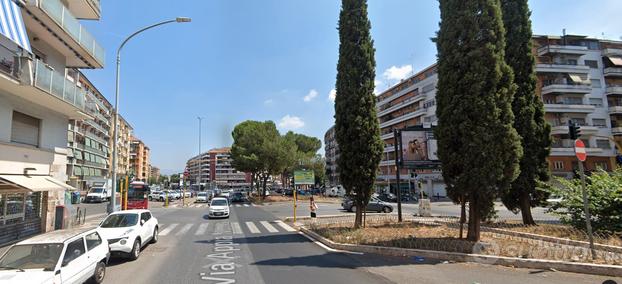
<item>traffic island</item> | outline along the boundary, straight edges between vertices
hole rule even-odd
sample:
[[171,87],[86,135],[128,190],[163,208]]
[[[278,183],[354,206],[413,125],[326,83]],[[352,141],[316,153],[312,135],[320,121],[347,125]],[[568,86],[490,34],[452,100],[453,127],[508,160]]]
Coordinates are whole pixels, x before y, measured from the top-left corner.
[[597,258],[592,261],[589,249],[578,246],[515,235],[509,235],[496,232],[482,232],[480,242],[472,242],[458,238],[458,228],[444,224],[423,224],[412,221],[400,223],[376,222],[368,219],[366,228],[354,230],[349,222],[339,222],[330,224],[304,219],[297,223],[300,230],[320,242],[333,249],[395,256],[428,258],[451,261],[501,265],[519,268],[546,269],[588,274],[622,277],[622,255],[614,250],[607,250],[612,246],[602,246],[597,252]]

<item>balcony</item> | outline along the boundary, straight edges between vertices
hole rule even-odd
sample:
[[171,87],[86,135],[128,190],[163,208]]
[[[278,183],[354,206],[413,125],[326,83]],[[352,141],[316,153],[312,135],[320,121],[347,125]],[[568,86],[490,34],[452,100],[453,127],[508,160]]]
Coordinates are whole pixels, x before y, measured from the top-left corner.
[[613,135],[622,135],[622,127],[612,127],[611,130]]
[[609,67],[604,69],[604,76],[607,77],[622,77],[622,68],[618,67]]
[[585,46],[563,45],[548,45],[540,47],[537,51],[538,55],[539,56],[543,56],[549,54],[572,54],[581,56],[586,54],[588,50],[589,49]]
[[79,19],[99,20],[101,16],[101,11],[100,0],[73,0],[71,1],[67,1],[68,8],[75,17]]
[[[66,60],[67,66],[83,68],[103,68],[105,60],[105,50],[96,42],[94,37],[86,30],[72,14],[68,8],[62,4],[61,0],[26,0],[27,4],[26,7],[27,13],[31,16],[25,16],[24,21],[31,36],[37,37],[44,41],[65,56]],[[100,1],[80,0],[74,0],[72,4],[85,1],[92,2],[98,2]]]
[[622,49],[610,48],[605,48],[603,51],[603,55],[606,56],[622,56]]
[[557,103],[553,104],[544,104],[544,107],[546,112],[557,113],[591,113],[595,110],[595,106],[591,105],[581,104],[570,104],[560,103]]
[[622,106],[610,106],[608,110],[609,112],[609,114],[622,114]]
[[41,61],[19,56],[12,57],[10,61],[6,61],[11,51],[5,48],[0,48],[0,58],[5,68],[0,68],[0,77],[5,78],[0,80],[0,90],[7,94],[11,94],[26,100],[45,109],[65,115],[70,119],[84,119],[90,117],[84,113],[85,95],[84,91],[72,81],[66,78],[64,72],[58,72],[46,64]]
[[544,63],[537,63],[536,66],[536,71],[540,73],[565,73],[584,74],[588,74],[590,69],[589,66],[581,65],[577,65],[557,63],[552,64]]
[[[558,125],[556,126],[552,126],[551,129],[551,135],[559,135],[568,134],[569,131],[568,126],[564,125]],[[580,125],[581,133],[588,136],[593,135],[598,133],[599,128],[595,126],[584,125]]]
[[413,112],[406,114],[403,115],[385,122],[380,123],[380,128],[384,128],[413,118],[424,115],[427,110],[425,109],[420,109]]
[[384,134],[381,135],[381,139],[384,140],[388,139],[393,138],[394,133],[393,132],[392,130],[391,132]]
[[[409,92],[414,91],[416,88],[417,90],[416,84],[412,84],[414,85],[409,86],[382,100],[377,102],[377,109],[379,109],[384,105],[404,95]],[[394,87],[389,88],[390,89]]]
[[569,93],[576,94],[589,94],[591,91],[591,85],[577,84],[574,85],[570,84],[551,84],[546,86],[542,87],[542,95],[551,94],[565,94]]
[[421,101],[425,99],[425,94],[418,94],[401,102],[388,106],[386,109],[379,111],[377,115],[379,116],[379,117],[407,106],[419,101]]
[[99,132],[107,137],[109,137],[109,131],[105,129],[97,123],[94,121],[90,119],[86,119],[88,120],[85,120],[86,124],[95,129]]
[[85,136],[95,141],[96,141],[105,146],[108,146],[108,142],[106,140],[91,133],[87,132]]
[[606,95],[622,95],[622,86],[612,85],[608,85],[606,89]]

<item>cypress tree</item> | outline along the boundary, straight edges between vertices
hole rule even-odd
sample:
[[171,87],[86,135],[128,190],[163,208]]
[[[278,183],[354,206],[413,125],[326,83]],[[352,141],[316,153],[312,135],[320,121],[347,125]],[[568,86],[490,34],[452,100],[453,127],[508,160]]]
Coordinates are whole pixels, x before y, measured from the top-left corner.
[[370,31],[371,26],[367,13],[367,0],[342,0],[342,4],[339,22],[339,34],[340,42],[336,81],[335,120],[336,140],[339,145],[341,154],[337,162],[339,167],[341,182],[348,193],[353,193],[356,207],[356,215],[354,227],[359,228],[362,222],[362,210],[368,203],[372,193],[378,167],[383,149],[383,142],[380,138],[379,123],[376,114],[376,98],[373,93],[374,88],[375,68],[374,49]]
[[516,213],[521,212],[524,225],[535,225],[531,212],[531,208],[543,204],[548,194],[543,191],[536,190],[537,180],[547,181],[549,176],[546,158],[549,154],[551,141],[549,134],[550,127],[544,118],[543,104],[536,94],[536,86],[537,82],[535,70],[535,59],[532,49],[532,35],[529,6],[527,0],[501,0],[504,25],[506,29],[506,43],[505,56],[507,64],[514,70],[514,81],[517,86],[517,91],[514,97],[512,108],[515,115],[514,127],[521,137],[523,156],[520,161],[520,174],[512,184],[510,190],[505,193],[502,199],[505,206],[510,210]]
[[467,240],[478,241],[480,236],[480,221],[494,210],[493,201],[509,188],[511,183],[518,174],[518,163],[522,153],[519,136],[513,126],[514,117],[511,106],[516,87],[513,81],[512,71],[505,62],[504,54],[505,46],[505,31],[503,25],[499,0],[440,0],[441,22],[436,41],[438,55],[437,116],[439,120],[435,133],[438,140],[438,154],[442,163],[443,175],[449,195],[455,203],[459,202],[462,196],[469,202],[469,214]]

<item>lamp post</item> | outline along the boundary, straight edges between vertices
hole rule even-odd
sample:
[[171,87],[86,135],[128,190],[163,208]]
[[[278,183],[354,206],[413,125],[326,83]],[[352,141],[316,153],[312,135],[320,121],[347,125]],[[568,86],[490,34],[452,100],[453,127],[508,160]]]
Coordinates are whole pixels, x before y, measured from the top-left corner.
[[108,210],[109,214],[110,213],[115,211],[117,180],[116,170],[117,166],[117,153],[118,131],[119,95],[120,67],[120,59],[121,61],[120,53],[122,49],[129,40],[140,33],[152,28],[170,23],[181,23],[190,22],[192,19],[185,17],[177,17],[176,19],[164,21],[145,27],[135,32],[126,38],[121,44],[117,50],[116,55],[116,72],[115,101],[114,114],[113,129],[112,174],[112,193]]
[[199,166],[198,179],[199,191],[201,191],[202,173],[202,166],[201,139],[201,123],[203,118],[205,117],[197,117],[197,118],[199,122],[199,146],[198,144],[199,150],[199,157],[198,155],[199,161]]

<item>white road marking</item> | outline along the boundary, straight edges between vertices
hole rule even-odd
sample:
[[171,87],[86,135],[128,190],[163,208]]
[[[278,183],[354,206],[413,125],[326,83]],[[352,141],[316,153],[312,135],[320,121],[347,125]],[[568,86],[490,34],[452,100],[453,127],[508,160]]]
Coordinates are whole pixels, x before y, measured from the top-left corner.
[[282,221],[280,220],[276,220],[275,222],[282,228],[289,232],[293,232],[297,231],[297,230],[288,225]]
[[249,207],[249,204],[244,204],[244,207]]
[[205,233],[207,229],[208,225],[208,223],[201,223],[198,228],[196,232],[195,231],[195,235],[201,235]]
[[235,207],[241,207],[241,205],[240,204],[236,204]]
[[178,236],[182,235],[188,232],[194,224],[187,224],[174,235]]
[[231,222],[231,226],[233,234],[242,234],[242,231],[239,223],[237,222]]
[[179,225],[176,223],[174,223],[170,225],[163,230],[159,232],[160,237],[161,236],[165,236],[170,233],[173,229]]
[[255,225],[253,222],[245,222],[246,225],[251,233],[256,234],[256,233],[260,233],[260,231]]
[[260,221],[260,222],[269,232],[274,233],[275,233],[279,231],[268,222],[266,221]]

